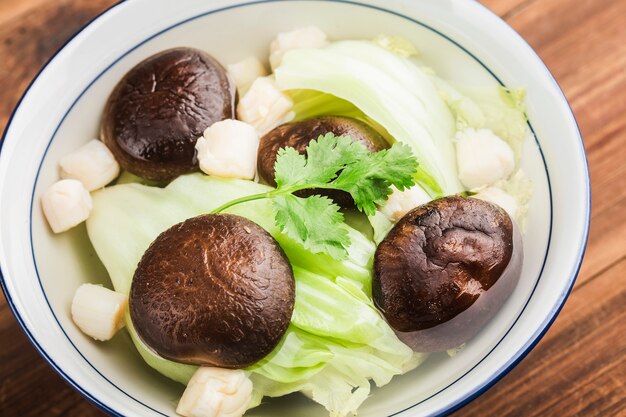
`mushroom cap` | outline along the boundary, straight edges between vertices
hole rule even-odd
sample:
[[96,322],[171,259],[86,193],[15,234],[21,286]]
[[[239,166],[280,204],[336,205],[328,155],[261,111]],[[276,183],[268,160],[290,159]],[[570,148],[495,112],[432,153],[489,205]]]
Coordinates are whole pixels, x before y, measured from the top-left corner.
[[205,52],[191,48],[175,48],[153,55],[132,68],[120,81],[111,94],[105,107],[101,129],[102,139],[125,170],[144,178],[152,180],[170,180],[182,174],[196,170],[195,143],[207,127],[220,120],[235,117],[236,89],[221,64]]
[[417,352],[428,352],[441,351],[456,348],[476,336],[483,327],[496,313],[502,306],[516,287],[520,277],[523,261],[522,238],[518,228],[514,223],[513,230],[513,242],[514,247],[513,254],[506,268],[493,286],[486,291],[468,308],[448,321],[431,328],[410,332],[402,332],[394,330],[398,338]]
[[230,368],[244,368],[260,360],[272,351],[288,328],[294,306],[295,286],[291,265],[277,242],[260,226],[242,217],[228,214],[210,214],[192,218],[174,226],[159,235],[147,250],[139,263],[132,282],[130,294],[130,313],[132,322],[142,340],[160,356],[174,361],[197,365]]
[[[261,138],[259,146],[257,163],[259,176],[272,186],[276,186],[274,168],[279,148],[292,147],[301,154],[305,154],[306,148],[310,142],[330,132],[338,136],[344,135],[351,137],[353,141],[363,144],[369,151],[374,152],[388,148],[389,144],[385,140],[377,131],[367,124],[354,118],[339,116],[323,116],[301,121],[284,124],[273,129]],[[324,195],[334,200],[340,206],[346,208],[354,207],[354,202],[348,192],[333,190],[314,190],[303,190],[295,194],[302,197],[307,197],[313,195]]]
[[[374,261],[373,296],[376,304],[392,327],[398,332],[412,332],[433,328],[449,321],[469,308],[498,281],[507,267],[513,254],[513,223],[504,210],[489,202],[458,196],[450,196],[420,206],[407,213],[394,227],[376,249]],[[506,294],[499,294],[499,298],[507,298],[512,289]],[[489,319],[496,311],[489,311]],[[520,264],[515,279],[519,278]]]

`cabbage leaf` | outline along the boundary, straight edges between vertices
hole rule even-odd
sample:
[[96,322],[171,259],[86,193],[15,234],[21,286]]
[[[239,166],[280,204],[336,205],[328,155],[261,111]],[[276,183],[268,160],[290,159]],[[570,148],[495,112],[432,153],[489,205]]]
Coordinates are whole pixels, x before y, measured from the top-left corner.
[[350,103],[383,128],[393,140],[409,145],[427,176],[432,177],[439,191],[445,195],[456,193],[462,189],[457,177],[455,154],[451,139],[454,135],[455,121],[451,112],[439,95],[430,77],[419,69],[413,62],[366,41],[340,41],[320,49],[298,49],[288,51],[275,73],[277,85],[284,90],[313,90],[328,94]]
[[[258,405],[264,396],[278,396],[299,390],[326,407],[332,415],[343,416],[353,412],[370,394],[370,378],[378,385],[385,385],[393,376],[404,372],[423,360],[424,355],[414,353],[395,336],[371,301],[371,264],[375,245],[361,233],[344,224],[351,238],[347,259],[339,261],[324,254],[312,254],[280,232],[275,225],[270,200],[257,200],[229,208],[227,212],[243,216],[259,224],[277,239],[293,266],[296,283],[296,302],[291,324],[278,346],[266,358],[247,369],[255,387],[251,407]],[[162,232],[178,222],[205,213],[233,199],[266,191],[269,187],[249,181],[216,178],[198,174],[181,176],[163,189],[134,183],[112,186],[93,193],[93,210],[86,224],[89,236],[98,255],[108,271],[116,291],[128,294],[136,266],[151,242]],[[147,364],[171,379],[186,384],[197,368],[161,358],[140,340],[127,313],[127,328],[136,347]]]
[[495,134],[509,144],[513,150],[518,162],[520,158],[523,144],[530,134],[524,109],[525,89],[510,90],[501,86],[497,86],[478,89],[467,87],[457,87],[433,75],[431,77],[441,96],[455,115],[457,130],[462,130],[468,128],[480,129],[485,128],[492,130]]

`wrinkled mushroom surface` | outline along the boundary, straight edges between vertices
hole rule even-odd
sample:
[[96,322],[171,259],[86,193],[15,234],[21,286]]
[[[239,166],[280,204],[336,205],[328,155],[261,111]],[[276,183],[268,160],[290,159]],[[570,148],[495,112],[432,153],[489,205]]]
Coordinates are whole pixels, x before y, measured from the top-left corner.
[[521,239],[518,231],[504,210],[489,202],[458,196],[450,196],[420,206],[407,213],[394,227],[376,249],[374,264],[373,297],[376,304],[399,337],[416,351],[439,351],[456,347],[472,338],[497,311],[508,297],[519,280],[523,256]]
[[[291,147],[303,155],[309,143],[328,133],[332,133],[338,136],[344,135],[351,137],[353,141],[363,144],[369,151],[374,152],[388,148],[389,144],[385,140],[377,131],[365,123],[353,118],[337,116],[323,116],[302,121],[287,123],[277,127],[262,137],[260,141],[258,153],[258,172],[261,178],[272,186],[276,186],[274,167],[279,149],[287,147]],[[297,193],[298,196],[305,197],[312,195],[323,195],[333,199],[340,207],[349,208],[354,207],[354,201],[348,193],[335,190],[315,190],[303,190]]]
[[224,68],[215,59],[205,52],[191,48],[174,48],[150,57],[138,64],[125,75],[112,92],[105,107],[101,130],[102,139],[124,169],[145,179],[165,181],[197,169],[194,145],[207,127],[220,120],[235,117],[236,91]]
[[130,293],[130,311],[132,322],[142,340],[162,357],[182,363],[229,368],[243,368],[256,362],[271,352],[285,332],[290,321],[294,305],[295,287],[291,266],[279,245],[264,229],[243,217],[225,214],[210,214],[189,219],[165,231],[153,242],[140,261],[134,276]]

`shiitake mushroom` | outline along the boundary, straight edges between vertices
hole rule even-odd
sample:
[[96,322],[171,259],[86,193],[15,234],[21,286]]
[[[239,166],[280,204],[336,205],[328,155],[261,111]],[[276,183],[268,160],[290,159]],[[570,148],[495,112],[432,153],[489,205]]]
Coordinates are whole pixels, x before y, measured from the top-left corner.
[[229,368],[243,368],[255,363],[273,350],[287,329],[294,308],[295,286],[291,265],[277,242],[260,226],[242,217],[228,214],[210,214],[192,218],[174,226],[159,235],[144,254],[135,272],[131,286],[129,304],[132,323],[143,342],[162,357],[182,363]]
[[486,201],[458,196],[450,196],[420,206],[407,213],[394,227],[376,249],[374,261],[373,300],[400,339],[416,351],[441,351],[457,347],[474,337],[502,306],[518,282],[521,272],[523,253],[521,237],[517,228],[503,209]]
[[115,156],[123,169],[148,180],[166,181],[198,168],[195,153],[195,143],[206,128],[217,121],[235,117],[236,92],[233,83],[220,63],[207,53],[193,48],[174,48],[154,55],[139,63],[125,75],[112,92],[105,107],[101,129],[102,139]]
[[[377,131],[367,124],[354,118],[339,116],[323,116],[301,121],[283,124],[270,131],[261,138],[259,146],[257,163],[259,176],[270,185],[276,186],[274,167],[279,149],[291,146],[303,155],[310,141],[315,140],[320,136],[331,132],[337,136],[345,135],[350,136],[353,141],[361,143],[371,152],[377,152],[390,146]],[[351,196],[347,192],[335,190],[313,190],[301,190],[296,194],[301,197],[307,197],[313,195],[324,195],[332,199],[340,206],[346,208],[354,208],[354,202]]]

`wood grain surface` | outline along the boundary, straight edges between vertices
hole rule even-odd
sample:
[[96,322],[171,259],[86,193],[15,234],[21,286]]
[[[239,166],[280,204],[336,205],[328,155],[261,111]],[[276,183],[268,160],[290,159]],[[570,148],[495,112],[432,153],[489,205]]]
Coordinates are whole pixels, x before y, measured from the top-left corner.
[[[560,84],[572,106],[582,131],[590,165],[593,191],[592,225],[587,252],[580,274],[573,291],[557,320],[537,347],[512,371],[485,394],[454,415],[463,416],[626,416],[626,0],[484,0],[485,4],[517,30],[541,56]],[[13,108],[30,81],[42,66],[64,42],[101,11],[113,4],[113,0],[0,0],[0,128],[4,129]],[[105,415],[69,387],[44,361],[28,341],[0,294],[0,417],[27,416],[100,416]]]

